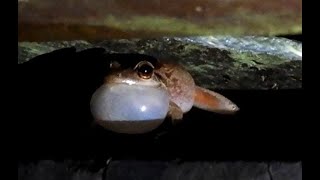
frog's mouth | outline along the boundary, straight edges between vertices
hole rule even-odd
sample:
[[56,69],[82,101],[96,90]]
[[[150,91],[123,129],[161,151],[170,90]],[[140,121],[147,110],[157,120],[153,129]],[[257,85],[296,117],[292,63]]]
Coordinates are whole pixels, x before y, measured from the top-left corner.
[[134,77],[132,78],[125,78],[120,74],[116,75],[114,75],[110,76],[105,79],[105,84],[113,85],[122,84],[132,86],[137,86],[154,87],[159,87],[164,86],[164,85],[155,74],[152,78],[153,79],[143,79]]
[[116,80],[112,83],[119,84],[133,85],[140,86],[156,87],[158,87],[162,84],[160,83],[155,81],[147,80],[141,80],[137,81],[130,79],[121,80],[119,79],[120,80]]

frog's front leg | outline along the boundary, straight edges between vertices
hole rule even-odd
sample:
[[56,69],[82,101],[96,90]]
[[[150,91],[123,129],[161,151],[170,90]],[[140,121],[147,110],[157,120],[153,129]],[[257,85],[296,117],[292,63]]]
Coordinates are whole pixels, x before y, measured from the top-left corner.
[[174,125],[181,121],[183,117],[183,112],[179,106],[172,101],[170,101],[168,115],[167,115],[171,120]]

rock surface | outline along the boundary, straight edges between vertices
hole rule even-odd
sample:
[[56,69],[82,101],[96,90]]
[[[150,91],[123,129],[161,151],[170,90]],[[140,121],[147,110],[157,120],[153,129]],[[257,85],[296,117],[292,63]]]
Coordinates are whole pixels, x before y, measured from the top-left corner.
[[179,1],[162,0],[140,1],[124,0],[120,1],[108,0],[104,1],[96,0],[86,1],[88,0],[66,0],[63,5],[53,0],[44,0],[40,1],[32,0],[19,0],[18,9],[18,33],[19,41],[44,41],[86,39],[86,40],[112,38],[128,38],[137,37],[141,38],[166,36],[203,35],[269,35],[292,34],[298,34],[302,32],[302,1],[292,0],[287,0],[283,1],[273,0],[262,2],[254,0],[213,0],[209,1],[205,0],[184,0],[183,3]]
[[188,38],[173,38],[143,39],[129,39],[109,40],[94,42],[81,41],[33,42],[22,42],[18,43],[18,62],[22,63],[38,55],[50,52],[57,49],[74,46],[80,51],[88,48],[97,47],[104,47],[108,53],[141,53],[151,55],[160,58],[167,58],[172,59],[186,67],[193,76],[197,84],[210,89],[296,89],[302,87],[302,44],[282,38],[250,37],[239,38],[227,37],[213,37]]
[[117,160],[109,162],[108,166],[91,168],[93,162],[80,164],[74,161],[65,161],[59,162],[47,160],[43,160],[35,163],[19,164],[18,173],[18,180],[58,179],[61,180],[65,179],[80,180],[85,180],[89,179],[94,180],[102,180],[106,179],[111,180],[120,180],[124,179],[128,180],[132,179],[149,180],[176,180],[181,179],[185,180],[200,179],[214,179],[225,180],[234,179],[245,180],[249,179],[262,180],[302,180],[302,167],[301,162],[292,162],[288,163],[278,162],[273,162],[269,163],[265,162],[242,162],[244,161],[228,162],[192,161],[188,162],[178,163],[170,161],[148,161],[126,160]]

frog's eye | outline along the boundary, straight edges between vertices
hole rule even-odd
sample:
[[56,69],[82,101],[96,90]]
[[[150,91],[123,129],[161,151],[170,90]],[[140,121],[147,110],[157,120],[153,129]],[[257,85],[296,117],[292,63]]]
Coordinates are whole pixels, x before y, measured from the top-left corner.
[[142,61],[136,65],[135,69],[137,70],[139,77],[140,77],[144,79],[150,79],[152,77],[153,73],[154,67],[150,62],[146,61]]

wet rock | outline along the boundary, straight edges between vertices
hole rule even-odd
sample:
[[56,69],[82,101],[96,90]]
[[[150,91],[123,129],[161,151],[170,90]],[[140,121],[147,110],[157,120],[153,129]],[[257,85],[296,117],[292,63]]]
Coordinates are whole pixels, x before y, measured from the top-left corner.
[[22,42],[18,43],[19,49],[18,60],[20,64],[36,56],[66,47],[75,47],[79,51],[94,47],[101,47],[105,49],[107,53],[139,53],[151,55],[160,59],[162,58],[171,59],[184,66],[193,76],[197,84],[210,89],[294,89],[302,87],[302,44],[297,42],[282,38],[276,38],[256,37],[250,36],[241,38],[227,37],[215,37],[210,36],[206,37],[168,38],[168,37],[153,39],[128,39],[110,40],[91,42],[84,41],[40,42]]

